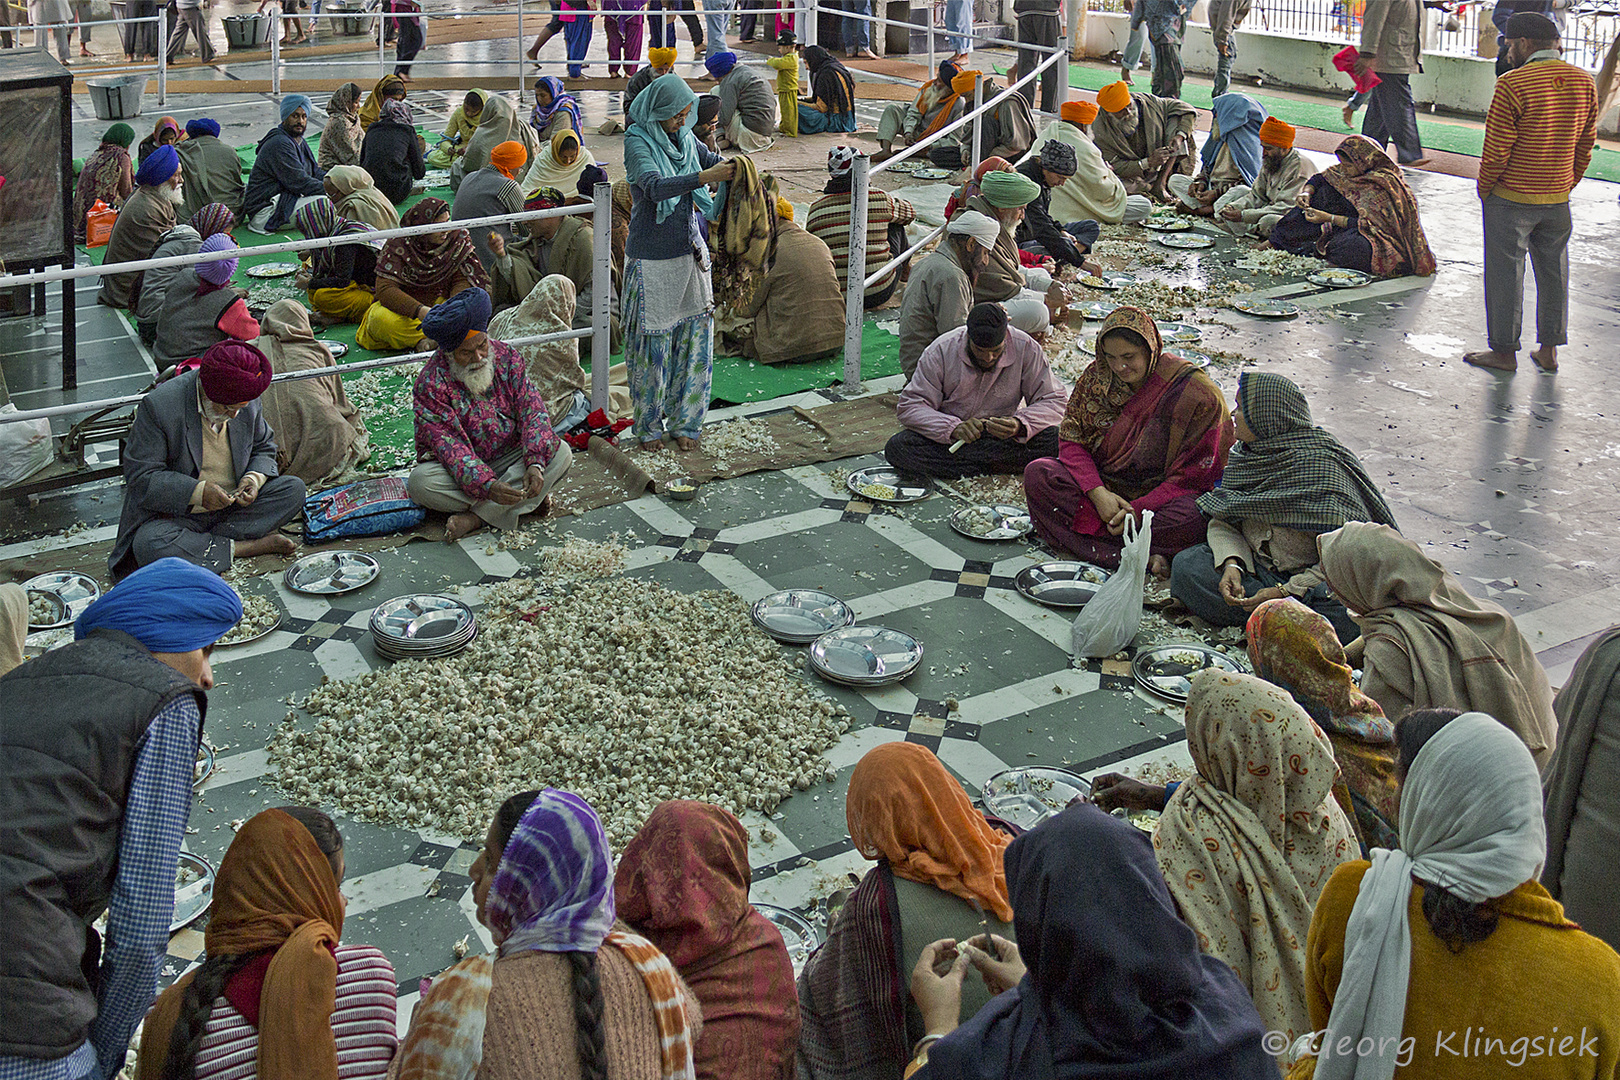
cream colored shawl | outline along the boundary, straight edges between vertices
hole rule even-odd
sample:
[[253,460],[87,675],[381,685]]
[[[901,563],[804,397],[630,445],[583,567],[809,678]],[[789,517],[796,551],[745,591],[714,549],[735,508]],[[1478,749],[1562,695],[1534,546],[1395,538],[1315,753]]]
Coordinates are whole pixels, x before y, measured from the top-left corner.
[[541,145],[533,128],[520,117],[511,101],[497,94],[492,94],[487,100],[480,114],[478,127],[468,141],[462,162],[463,176],[489,165],[489,156],[495,147],[506,141],[517,141],[523,145],[527,153],[526,164],[514,173],[514,180],[522,187],[541,152]]
[[[353,465],[370,458],[369,435],[363,420],[347,397],[341,379],[321,377],[274,384],[259,400],[264,417],[274,433],[280,472],[301,477],[312,490],[336,480]],[[263,334],[253,344],[270,359],[275,373],[337,367],[329,351],[315,340],[307,311],[299,302],[286,298],[271,305],[262,321]]]
[[0,676],[22,663],[24,646],[28,628],[28,603],[26,591],[20,584],[0,584]]
[[[492,340],[502,341],[566,331],[573,328],[577,293],[573,281],[564,275],[554,274],[542,278],[519,304],[495,314],[487,331]],[[526,361],[529,378],[539,390],[554,421],[566,413],[575,390],[590,393],[587,375],[579,360],[579,338],[564,341],[513,346]],[[625,381],[624,364],[610,368],[609,420],[630,414],[631,404]]]
[[1379,703],[1387,716],[1398,718],[1411,708],[1445,707],[1488,713],[1522,737],[1539,767],[1544,767],[1556,743],[1557,725],[1548,678],[1534,651],[1502,606],[1468,595],[1457,578],[1424,554],[1415,543],[1386,526],[1354,522],[1320,537],[1321,567],[1330,587],[1351,612],[1362,629],[1362,691]]
[[397,208],[376,188],[370,172],[358,165],[339,165],[328,171],[327,178],[336,194],[334,202],[338,216],[367,224],[378,230],[396,229],[400,224]]
[[1077,172],[1051,191],[1050,212],[1060,222],[1088,219],[1110,224],[1123,222],[1127,195],[1123,183],[1103,159],[1101,154],[1088,135],[1072,124],[1062,121],[1054,121],[1046,126],[1031,152],[1037,155],[1045,144],[1055,141],[1062,142],[1074,148],[1077,161]]
[[1186,731],[1198,775],[1175,790],[1153,834],[1159,866],[1186,922],[1198,936],[1202,951],[1228,964],[1250,992],[1267,1030],[1288,1032],[1289,1041],[1312,1030],[1306,1002],[1306,945],[1315,903],[1336,867],[1361,855],[1350,822],[1331,792],[1339,773],[1328,738],[1286,692],[1252,675],[1207,670],[1194,677],[1186,711]]

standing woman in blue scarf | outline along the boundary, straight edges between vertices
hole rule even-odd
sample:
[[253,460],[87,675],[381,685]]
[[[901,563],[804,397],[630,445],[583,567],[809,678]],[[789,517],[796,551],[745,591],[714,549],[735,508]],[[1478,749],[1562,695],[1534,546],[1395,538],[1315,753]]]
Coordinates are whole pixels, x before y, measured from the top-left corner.
[[702,146],[692,134],[698,99],[682,78],[671,73],[654,80],[632,103],[624,148],[626,172],[632,188],[632,214],[627,244],[622,314],[627,372],[634,406],[634,434],[646,450],[663,450],[666,426],[681,450],[696,450],[711,393],[714,327],[709,252],[703,218],[717,209],[706,184],[730,181],[736,166]]

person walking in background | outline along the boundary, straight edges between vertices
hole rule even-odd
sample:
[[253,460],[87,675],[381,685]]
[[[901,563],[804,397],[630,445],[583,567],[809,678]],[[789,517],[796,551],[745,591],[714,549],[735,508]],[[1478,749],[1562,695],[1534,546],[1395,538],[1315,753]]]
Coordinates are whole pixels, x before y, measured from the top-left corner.
[[1147,5],[1146,23],[1148,40],[1153,44],[1153,77],[1151,87],[1153,95],[1164,98],[1179,98],[1184,77],[1181,48],[1185,32],[1186,18],[1194,0],[1136,0]]
[[207,18],[204,12],[204,0],[175,0],[178,11],[178,21],[173,39],[168,50],[168,63],[174,63],[183,52],[188,32],[196,37],[202,62],[207,65],[214,61],[215,50],[208,36]]
[[420,19],[421,5],[414,0],[384,0],[384,10],[391,14],[388,20],[396,29],[396,66],[393,73],[405,81],[411,81],[410,70],[412,62],[425,43],[425,37]]
[[[843,39],[847,58],[874,60],[878,58],[869,46],[871,42],[869,24],[861,18],[844,18],[843,23]],[[868,16],[872,15],[872,0],[843,0],[844,9],[853,15]]]
[[1572,229],[1569,196],[1591,161],[1598,117],[1595,83],[1588,73],[1560,59],[1557,25],[1544,15],[1523,11],[1511,17],[1504,26],[1512,70],[1499,78],[1487,116],[1485,142],[1477,179],[1484,229],[1484,284],[1488,351],[1465,354],[1469,364],[1505,371],[1516,370],[1522,319],[1524,260],[1528,250],[1536,280],[1538,347],[1530,357],[1543,372],[1557,372],[1557,346],[1567,343],[1568,305],[1568,244]]
[[[1015,0],[1014,7],[1017,18],[1017,32],[1019,45],[1016,75],[1020,78],[1032,72],[1049,53],[1045,51],[1056,47],[1062,32],[1061,0]],[[1055,64],[1043,70],[1040,80],[1041,97],[1040,110],[1049,113],[1058,112],[1061,69]],[[1034,103],[1034,87],[1032,83],[1021,92],[1027,101]]]
[[1220,97],[1230,90],[1231,76],[1237,55],[1236,31],[1242,24],[1252,8],[1252,0],[1209,0],[1207,15],[1217,59],[1212,91],[1212,97]]
[[[54,37],[58,59],[65,65],[69,62],[69,45],[73,16],[68,0],[29,0],[28,5],[31,19],[36,28],[34,44],[37,49],[46,49],[49,35]],[[46,26],[54,27],[47,31]]]
[[705,59],[727,50],[726,30],[732,11],[736,4],[736,0],[703,0],[704,20],[707,26],[707,34],[705,46]]
[[79,57],[87,58],[93,55],[88,47],[92,37],[93,19],[91,0],[71,0],[71,4],[74,20],[77,25],[80,36]]
[[[1144,52],[1147,40],[1146,17],[1148,0],[1126,0],[1126,11],[1130,14],[1129,33],[1126,45],[1121,54],[1121,79],[1128,84],[1133,84],[1132,74],[1144,61]],[[1147,66],[1151,68],[1151,51],[1146,51]]]
[[1490,22],[1498,31],[1496,39],[1497,51],[1495,63],[1495,73],[1498,78],[1515,67],[1509,52],[1506,25],[1513,16],[1521,12],[1530,12],[1554,18],[1555,9],[1562,6],[1554,0],[1495,0],[1489,13]]
[[[647,22],[649,30],[649,48],[667,48],[673,50],[676,44],[676,19],[684,21],[687,28],[695,56],[704,48],[704,33],[702,23],[694,13],[692,0],[649,0]],[[536,55],[536,51],[530,51],[531,60]],[[667,16],[660,14],[666,10],[672,13]]]
[[1371,70],[1382,80],[1370,90],[1361,133],[1382,148],[1393,142],[1398,164],[1419,168],[1429,162],[1423,151],[1410,84],[1410,75],[1422,71],[1421,58],[1424,41],[1424,12],[1420,0],[1380,0],[1366,8],[1353,74],[1358,80]]
[[972,0],[946,0],[944,12],[945,26],[949,35],[948,40],[954,51],[953,60],[965,60],[972,51],[974,10]]

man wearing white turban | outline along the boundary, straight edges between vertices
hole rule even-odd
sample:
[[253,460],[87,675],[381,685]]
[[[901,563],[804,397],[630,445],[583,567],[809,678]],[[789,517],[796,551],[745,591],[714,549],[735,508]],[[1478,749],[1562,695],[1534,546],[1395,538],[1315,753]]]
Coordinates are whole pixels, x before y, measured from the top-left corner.
[[916,266],[906,287],[899,318],[899,356],[905,376],[910,379],[924,350],[940,336],[965,325],[974,301],[974,288],[979,274],[987,267],[1002,226],[997,221],[975,210],[958,214],[947,226],[945,241]]

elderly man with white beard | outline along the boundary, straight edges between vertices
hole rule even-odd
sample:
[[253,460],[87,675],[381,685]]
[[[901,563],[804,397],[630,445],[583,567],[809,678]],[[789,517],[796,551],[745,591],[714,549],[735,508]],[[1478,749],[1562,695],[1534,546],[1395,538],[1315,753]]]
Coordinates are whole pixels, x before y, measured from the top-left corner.
[[[181,169],[178,153],[172,145],[163,145],[150,152],[142,162],[135,176],[136,187],[114,221],[103,263],[116,263],[149,258],[161,239],[176,224],[178,209],[183,201]],[[136,273],[103,275],[98,302],[114,308],[128,308]]]
[[491,340],[486,332],[492,315],[491,298],[482,288],[472,287],[431,309],[422,322],[422,332],[439,346],[414,383],[415,439],[418,463],[407,481],[409,496],[421,506],[450,514],[445,540],[451,543],[486,525],[504,531],[516,529],[523,515],[545,508],[549,493],[568,471],[573,454],[554,432],[542,395],[529,379],[524,359],[508,344]]

